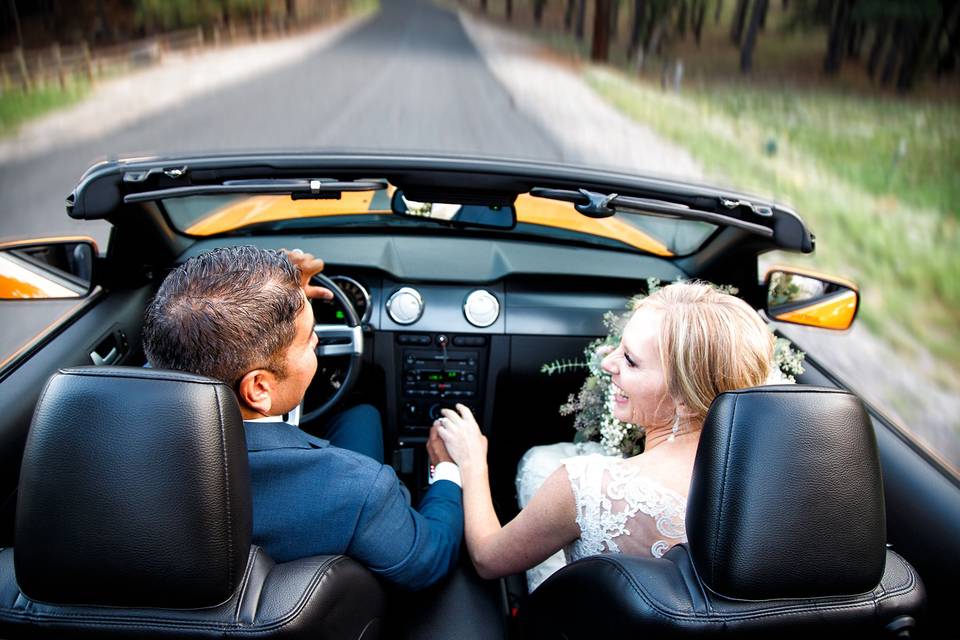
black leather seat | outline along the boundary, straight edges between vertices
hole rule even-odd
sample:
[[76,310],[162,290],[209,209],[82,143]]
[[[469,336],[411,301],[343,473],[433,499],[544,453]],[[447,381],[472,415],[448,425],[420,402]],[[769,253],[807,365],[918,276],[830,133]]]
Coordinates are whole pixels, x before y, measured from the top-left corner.
[[674,547],[660,559],[605,555],[583,559],[561,569],[531,594],[524,627],[532,638],[663,638],[708,636],[825,637],[894,637],[911,631],[926,599],[920,578],[907,562],[885,546],[885,518],[882,479],[873,428],[862,404],[854,395],[833,389],[788,385],[741,390],[720,395],[711,406],[699,444],[689,495],[686,522],[688,543]]
[[14,549],[0,549],[0,637],[245,637],[368,639],[378,637],[386,602],[381,584],[370,572],[345,556],[318,556],[277,565],[251,541],[251,499],[248,463],[241,417],[234,395],[226,385],[207,378],[169,371],[113,367],[87,367],[60,371],[50,379],[38,403],[27,442],[21,471]]

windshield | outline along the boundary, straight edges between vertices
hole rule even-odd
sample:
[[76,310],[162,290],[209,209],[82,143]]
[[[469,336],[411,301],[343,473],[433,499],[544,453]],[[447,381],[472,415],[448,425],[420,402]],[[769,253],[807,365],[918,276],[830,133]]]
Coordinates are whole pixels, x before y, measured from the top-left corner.
[[[436,228],[438,222],[421,218],[395,216],[390,209],[391,186],[389,190],[341,193],[338,199],[293,199],[285,195],[190,196],[164,199],[162,204],[172,224],[186,235],[207,236],[242,231],[255,227],[263,231],[274,229],[322,230],[375,228],[386,226]],[[632,249],[661,256],[686,255],[698,249],[718,226],[698,221],[660,218],[635,214],[617,214],[608,218],[596,219],[583,216],[571,204],[521,194],[516,200],[517,228],[502,233],[585,242]]]

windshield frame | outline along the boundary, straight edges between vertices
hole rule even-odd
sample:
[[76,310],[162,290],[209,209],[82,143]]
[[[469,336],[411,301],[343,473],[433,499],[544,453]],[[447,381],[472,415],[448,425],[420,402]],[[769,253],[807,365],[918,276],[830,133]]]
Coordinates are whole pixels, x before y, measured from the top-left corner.
[[[191,233],[190,229],[203,224],[223,206],[211,210],[184,228],[185,222],[167,205],[187,198],[219,200],[227,196],[198,195],[166,198],[156,202],[167,223],[177,234],[190,239],[199,239],[223,237],[247,237],[259,235],[313,232],[328,233],[431,232],[438,229],[437,235],[448,235],[448,229],[458,226],[423,218],[399,216],[387,209],[377,208],[340,214],[325,213],[314,216],[294,216],[255,221],[220,231],[209,233]],[[668,241],[632,224],[628,219],[645,216],[639,213],[618,213],[614,219],[665,247],[664,251],[649,250],[618,238],[611,234],[593,233],[588,229],[575,229],[561,224],[549,225],[524,219],[518,206],[518,220],[513,229],[481,229],[469,227],[459,229],[464,236],[481,235],[485,237],[512,238],[575,245],[645,254],[670,259],[687,257],[701,251],[724,227],[707,223],[677,219],[676,223],[706,226],[695,245],[688,243],[684,252],[667,245]],[[277,203],[284,203],[284,195],[263,196],[258,193],[257,198],[275,198]],[[591,218],[582,215],[581,224],[586,225],[592,222]],[[229,198],[239,202],[243,200],[243,193]],[[652,215],[648,219],[667,221]],[[567,205],[547,202],[554,207]],[[303,202],[290,200],[293,206]],[[526,202],[537,200],[529,197]],[[377,195],[368,200],[374,202]]]

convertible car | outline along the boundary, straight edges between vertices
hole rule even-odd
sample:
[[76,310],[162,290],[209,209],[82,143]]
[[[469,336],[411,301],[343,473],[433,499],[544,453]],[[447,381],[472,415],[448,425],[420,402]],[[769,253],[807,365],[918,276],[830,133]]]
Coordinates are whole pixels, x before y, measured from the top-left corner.
[[580,369],[547,377],[543,363],[578,359],[589,342],[606,333],[603,316],[649,288],[649,280],[700,279],[729,286],[768,319],[845,330],[855,318],[859,295],[850,281],[784,267],[760,274],[757,257],[772,250],[813,253],[816,239],[798,214],[781,204],[728,190],[562,165],[456,157],[344,154],[237,154],[110,161],[91,166],[65,204],[70,218],[107,221],[113,226],[106,248],[83,238],[49,238],[0,246],[0,296],[28,306],[36,298],[77,298],[78,305],[1,366],[0,377],[0,637],[440,637],[461,638],[758,636],[958,637],[952,609],[960,567],[960,479],[880,411],[857,398],[809,352],[798,382],[723,395],[713,404],[700,445],[688,505],[687,542],[657,559],[602,555],[566,566],[530,594],[522,576],[484,582],[464,563],[451,578],[423,593],[404,593],[388,587],[347,556],[324,556],[277,564],[251,544],[249,479],[235,400],[223,385],[201,377],[147,368],[140,339],[144,309],[171,267],[212,248],[238,244],[305,250],[327,261],[321,282],[335,292],[334,301],[314,302],[320,366],[302,407],[303,429],[332,408],[370,402],[382,412],[387,457],[416,500],[428,480],[424,441],[438,410],[457,401],[471,406],[489,439],[491,484],[502,522],[517,514],[514,477],[519,457],[532,445],[572,440],[572,420],[557,409],[584,380]]

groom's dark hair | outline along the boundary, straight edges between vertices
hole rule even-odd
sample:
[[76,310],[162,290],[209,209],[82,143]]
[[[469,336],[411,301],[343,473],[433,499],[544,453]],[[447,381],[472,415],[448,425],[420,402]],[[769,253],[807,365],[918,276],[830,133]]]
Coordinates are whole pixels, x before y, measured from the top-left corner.
[[216,249],[191,258],[169,273],[146,310],[143,332],[144,349],[150,366],[185,371],[218,379],[235,388],[245,374],[256,368],[267,369],[282,378],[286,375],[284,356],[296,333],[295,319],[304,305],[299,268],[291,263],[283,253],[249,246],[234,246]]

